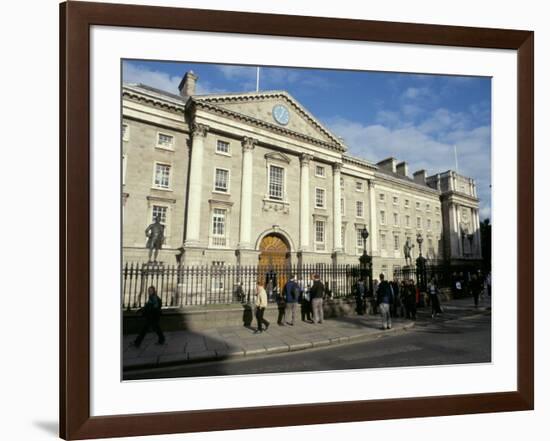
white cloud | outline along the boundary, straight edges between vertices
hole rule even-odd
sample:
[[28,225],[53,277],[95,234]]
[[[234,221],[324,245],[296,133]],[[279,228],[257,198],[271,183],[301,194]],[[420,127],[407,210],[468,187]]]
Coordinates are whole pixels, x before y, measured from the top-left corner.
[[164,72],[152,70],[147,68],[135,65],[131,63],[123,63],[123,81],[129,83],[140,83],[146,85],[172,93],[177,94],[178,92],[178,86],[181,80],[181,77],[175,76],[171,76]]
[[[123,68],[123,82],[128,83],[139,83],[174,94],[179,94],[178,87],[184,74],[184,71],[181,76],[171,76],[164,72],[148,69],[150,68],[135,65],[131,63],[124,63]],[[224,93],[226,90],[214,87],[207,81],[201,81],[199,76],[196,87],[196,93],[201,94]]]
[[480,218],[490,217],[490,175],[491,171],[490,156],[491,131],[489,126],[480,126],[467,129],[467,115],[453,113],[445,109],[440,109],[418,124],[396,122],[400,114],[393,112],[379,112],[377,123],[368,125],[338,117],[327,119],[327,125],[335,134],[344,138],[351,154],[376,162],[391,156],[409,163],[411,172],[424,168],[431,174],[442,172],[455,168],[454,145],[456,145],[460,173],[475,179],[481,204]]
[[432,93],[428,87],[409,87],[403,92],[402,97],[402,98],[407,99],[413,99],[411,100],[417,99],[424,96],[428,96]]

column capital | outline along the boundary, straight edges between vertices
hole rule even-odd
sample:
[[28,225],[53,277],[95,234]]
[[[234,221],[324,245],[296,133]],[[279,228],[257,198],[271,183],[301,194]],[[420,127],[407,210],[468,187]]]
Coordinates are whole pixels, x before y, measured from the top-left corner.
[[243,152],[246,151],[252,151],[258,143],[258,140],[254,138],[248,137],[243,137],[241,141],[242,149],[243,147]]
[[338,162],[336,162],[332,164],[333,172],[336,173],[340,173],[342,168],[342,163]]
[[209,131],[210,127],[204,124],[198,123],[193,123],[193,124],[191,128],[191,133],[193,137],[206,137],[208,131]]
[[300,162],[301,166],[307,166],[313,157],[312,155],[306,153],[302,153],[300,156]]

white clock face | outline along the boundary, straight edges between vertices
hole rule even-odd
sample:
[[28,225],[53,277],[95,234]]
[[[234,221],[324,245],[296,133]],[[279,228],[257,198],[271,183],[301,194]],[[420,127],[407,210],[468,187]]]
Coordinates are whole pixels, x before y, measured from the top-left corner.
[[290,116],[289,113],[288,109],[283,105],[278,104],[273,107],[272,113],[275,120],[277,122],[282,125],[284,125],[288,124]]

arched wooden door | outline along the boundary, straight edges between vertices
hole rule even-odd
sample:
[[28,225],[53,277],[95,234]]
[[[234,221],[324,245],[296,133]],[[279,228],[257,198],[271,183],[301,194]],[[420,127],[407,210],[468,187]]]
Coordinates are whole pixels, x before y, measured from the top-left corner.
[[[287,242],[282,236],[275,234],[269,234],[263,238],[260,244],[259,268],[260,274],[264,274],[266,279],[267,279],[269,274],[272,274],[276,280],[276,284],[280,291],[288,279],[289,275],[290,257],[290,248]],[[268,280],[263,280],[266,284]]]

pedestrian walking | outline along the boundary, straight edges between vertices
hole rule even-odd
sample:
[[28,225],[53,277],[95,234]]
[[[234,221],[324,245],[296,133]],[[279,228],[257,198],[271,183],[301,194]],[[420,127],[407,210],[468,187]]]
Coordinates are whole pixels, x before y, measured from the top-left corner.
[[[264,317],[264,313],[267,306],[267,295],[266,291],[261,282],[258,282],[257,284],[255,301],[257,326],[255,333],[260,333],[267,330],[270,324]],[[261,329],[264,324],[265,328]]]
[[384,278],[384,274],[380,274],[380,282],[378,286],[377,295],[377,304],[378,304],[382,320],[382,329],[391,329],[392,325],[390,310],[391,305],[393,302],[393,294],[392,289],[390,285]]
[[310,295],[313,313],[313,324],[322,324],[324,319],[323,303],[323,299],[325,294],[325,286],[321,283],[319,274],[312,275],[313,281],[312,287],[310,289]]
[[310,295],[310,287],[302,278],[298,282],[301,292],[300,300],[301,310],[301,321],[307,321],[312,322],[312,311]]
[[416,313],[417,295],[416,288],[412,279],[410,279],[405,282],[405,301],[406,315],[407,319],[416,320]]
[[296,281],[295,276],[291,274],[290,280],[286,284],[283,290],[286,305],[285,308],[285,320],[286,324],[293,326],[295,322],[297,307],[299,301],[300,295],[300,288]]
[[392,287],[393,298],[394,300],[391,306],[391,313],[392,317],[398,317],[399,313],[400,301],[400,287],[398,281],[394,277],[394,281],[390,282],[391,289]]
[[427,288],[431,306],[431,315],[433,319],[435,317],[443,312],[440,305],[439,297],[438,295],[439,291],[433,279],[431,279],[428,284]]
[[356,284],[355,289],[356,309],[357,315],[364,315],[366,310],[366,303],[365,305],[366,297],[366,285],[364,280],[360,279]]
[[145,319],[145,323],[142,328],[138,336],[134,342],[134,347],[139,347],[150,328],[157,334],[158,338],[157,344],[163,345],[165,341],[165,337],[160,327],[160,321],[162,302],[160,298],[157,294],[155,286],[150,286],[148,289],[148,300],[141,310],[142,314]]

